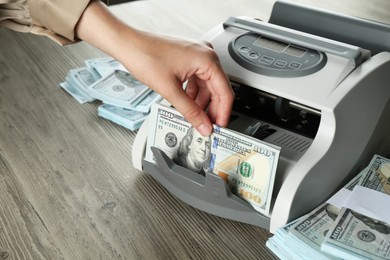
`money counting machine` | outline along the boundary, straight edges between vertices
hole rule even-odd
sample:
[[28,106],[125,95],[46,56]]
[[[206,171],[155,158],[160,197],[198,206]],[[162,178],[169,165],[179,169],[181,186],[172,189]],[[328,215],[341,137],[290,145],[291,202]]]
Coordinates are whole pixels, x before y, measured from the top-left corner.
[[157,163],[153,164],[143,160],[146,145],[148,121],[141,127],[134,142],[133,161],[135,167],[150,174],[170,192],[185,202],[203,211],[226,218],[263,227],[272,232],[289,221],[304,214],[327,199],[355,174],[368,164],[374,153],[386,156],[390,154],[390,29],[388,25],[283,1],[276,1],[268,22],[246,17],[230,18],[205,34],[203,38],[212,43],[230,80],[236,96],[229,128],[251,135],[266,142],[282,147],[274,186],[271,216],[265,216],[255,211],[243,200],[231,193],[224,181],[217,176],[208,174],[204,177],[176,165],[160,150],[152,148]]

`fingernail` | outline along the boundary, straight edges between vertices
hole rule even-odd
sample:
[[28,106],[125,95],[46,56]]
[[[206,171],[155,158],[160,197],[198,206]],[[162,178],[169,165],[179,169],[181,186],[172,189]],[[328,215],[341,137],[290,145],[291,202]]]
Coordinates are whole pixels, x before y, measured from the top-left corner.
[[205,136],[209,136],[211,134],[212,130],[210,126],[206,124],[201,124],[201,125],[197,127],[197,131],[202,135]]

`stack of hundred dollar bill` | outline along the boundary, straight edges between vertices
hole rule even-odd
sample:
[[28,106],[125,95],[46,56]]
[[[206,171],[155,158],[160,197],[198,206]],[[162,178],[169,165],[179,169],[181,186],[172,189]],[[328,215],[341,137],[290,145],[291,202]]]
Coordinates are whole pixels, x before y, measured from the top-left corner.
[[375,155],[368,166],[325,203],[319,206],[311,212],[295,220],[276,231],[274,236],[267,241],[267,246],[281,259],[372,259],[379,260],[390,259],[390,160],[379,155]]
[[255,210],[265,215],[269,216],[273,188],[278,161],[280,152],[280,148],[251,137],[226,128],[219,127],[214,125],[213,133],[208,137],[201,136],[183,117],[179,112],[172,108],[159,104],[154,104],[149,119],[149,128],[145,159],[147,161],[158,165],[151,150],[151,146],[157,148],[164,152],[172,161],[181,166],[191,170],[196,174],[214,174],[218,175],[226,182],[232,193],[243,199],[245,204],[246,203]]
[[98,115],[115,123],[125,127],[131,130],[135,130],[139,128],[146,117],[150,112],[152,104],[160,101],[162,97],[134,78],[125,68],[120,62],[110,57],[85,60],[85,66],[70,70],[64,82],[60,83],[60,87],[62,88],[80,103],[93,102],[97,100],[104,102],[98,108]]

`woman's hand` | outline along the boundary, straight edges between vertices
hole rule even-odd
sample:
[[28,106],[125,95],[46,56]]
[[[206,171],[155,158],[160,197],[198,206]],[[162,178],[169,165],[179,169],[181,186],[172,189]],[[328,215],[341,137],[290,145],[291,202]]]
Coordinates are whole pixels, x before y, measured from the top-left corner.
[[[225,127],[228,123],[233,103],[234,95],[226,75],[223,71],[217,56],[211,46],[206,43],[178,39],[149,33],[137,30],[125,24],[112,15],[106,7],[99,1],[92,1],[84,12],[76,28],[76,33],[79,38],[99,48],[122,63],[136,78],[157,92],[171,103],[202,135],[209,135],[212,131],[212,122]],[[183,89],[183,82],[187,82],[186,90]],[[100,28],[94,31],[90,28]],[[206,107],[208,116],[205,111]]]

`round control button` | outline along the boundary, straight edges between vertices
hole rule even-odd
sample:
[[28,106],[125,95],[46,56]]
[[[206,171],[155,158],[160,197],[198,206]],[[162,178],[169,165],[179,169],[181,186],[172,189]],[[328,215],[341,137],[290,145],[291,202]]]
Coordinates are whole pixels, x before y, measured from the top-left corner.
[[256,52],[250,52],[248,56],[251,58],[256,59],[260,57],[260,54]]
[[239,50],[241,51],[239,52],[249,52],[250,50],[250,48],[246,46],[242,46]]

